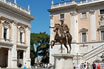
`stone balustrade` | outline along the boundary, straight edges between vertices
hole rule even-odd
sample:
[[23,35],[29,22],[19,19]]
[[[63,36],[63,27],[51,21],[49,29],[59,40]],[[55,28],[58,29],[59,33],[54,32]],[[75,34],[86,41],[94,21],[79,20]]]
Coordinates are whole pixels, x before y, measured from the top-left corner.
[[15,3],[10,2],[12,1],[4,0],[0,0],[0,2],[1,2],[5,3],[9,5],[22,11],[28,14],[30,14],[30,10],[28,8],[28,10],[20,6]]
[[104,0],[83,0],[81,1],[75,1],[77,2],[73,1],[66,1],[59,3],[54,4],[53,3],[52,8],[56,8],[60,7],[69,6],[75,4],[80,5],[81,4],[90,3],[97,2],[104,1]]

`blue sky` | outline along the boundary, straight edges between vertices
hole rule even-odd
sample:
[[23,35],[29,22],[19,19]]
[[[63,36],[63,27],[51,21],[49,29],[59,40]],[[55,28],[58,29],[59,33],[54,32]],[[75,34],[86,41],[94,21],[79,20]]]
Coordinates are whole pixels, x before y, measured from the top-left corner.
[[[49,34],[50,32],[49,25],[50,27],[50,16],[49,18],[50,12],[49,14],[48,9],[50,9],[51,5],[51,0],[17,0],[17,4],[24,7],[25,8],[29,7],[27,6],[30,5],[31,15],[35,17],[35,21],[34,19],[31,23],[31,32],[37,33],[41,32],[45,32]],[[61,1],[62,2],[61,0],[54,0],[55,3],[57,3]],[[13,1],[15,0],[11,0]],[[64,0],[66,1],[68,0]]]

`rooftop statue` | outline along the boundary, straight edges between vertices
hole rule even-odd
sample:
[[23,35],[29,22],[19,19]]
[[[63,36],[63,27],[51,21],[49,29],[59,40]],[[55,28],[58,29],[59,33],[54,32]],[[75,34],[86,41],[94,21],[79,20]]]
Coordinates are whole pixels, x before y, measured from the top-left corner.
[[[61,19],[61,24],[55,24],[54,30],[55,34],[54,40],[51,41],[51,47],[52,49],[55,44],[56,43],[60,43],[61,45],[61,50],[62,48],[62,44],[64,44],[64,45],[67,50],[67,54],[68,53],[72,52],[71,51],[71,47],[72,37],[69,31],[69,29],[67,25],[63,23],[65,22],[62,20]],[[68,51],[69,50],[67,46],[67,43],[69,45],[70,49],[70,51]],[[62,54],[62,50],[61,51]]]

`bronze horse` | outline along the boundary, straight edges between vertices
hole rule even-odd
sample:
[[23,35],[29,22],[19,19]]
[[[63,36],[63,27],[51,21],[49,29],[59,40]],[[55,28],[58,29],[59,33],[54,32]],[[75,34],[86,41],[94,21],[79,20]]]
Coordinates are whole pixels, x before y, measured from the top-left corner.
[[[71,53],[69,52],[71,52],[71,47],[72,37],[69,31],[65,34],[66,33],[60,33],[60,24],[55,24],[55,27],[54,32],[56,32],[54,40],[51,41],[51,47],[52,49],[55,44],[56,42],[57,44],[57,42],[61,44],[61,48],[62,48],[62,44],[64,44],[65,48],[67,49],[67,53]],[[68,52],[68,50],[67,43],[69,45],[70,49],[70,51]],[[64,34],[64,37],[60,36]],[[62,54],[62,51],[61,52]]]

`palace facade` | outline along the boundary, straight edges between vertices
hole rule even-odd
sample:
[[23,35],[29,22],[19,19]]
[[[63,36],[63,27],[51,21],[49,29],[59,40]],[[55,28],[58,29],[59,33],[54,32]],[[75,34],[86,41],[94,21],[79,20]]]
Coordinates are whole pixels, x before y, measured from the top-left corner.
[[[79,2],[75,2],[74,0],[60,3],[54,4],[54,1],[52,0],[52,4],[50,9],[48,10],[50,13],[50,27],[51,25],[50,32],[50,41],[53,40],[54,40],[55,33],[54,30],[53,32],[54,28],[51,28],[55,26],[55,24],[60,24],[60,20],[64,20],[64,23],[67,24],[70,29],[70,33],[71,33],[73,39],[72,40],[72,45],[71,43],[72,48],[71,53],[72,54],[74,55],[73,62],[74,63],[78,65],[81,63],[87,62],[92,63],[98,60],[100,61],[104,61],[102,57],[100,56],[104,56],[104,0],[82,0]],[[50,62],[53,66],[54,65],[54,61],[55,61],[54,57],[51,55],[56,54],[61,54],[60,51],[60,46],[61,45],[57,44],[52,48],[50,48]],[[63,45],[64,50],[63,48],[63,54],[66,54],[66,47],[65,49]]]
[[0,67],[3,68],[18,68],[20,66],[24,67],[25,65],[27,68],[31,68],[30,51],[30,33],[31,23],[30,25],[31,19],[32,21],[33,19],[35,18],[30,15],[30,11],[28,7],[28,10],[27,10],[22,7],[18,5],[17,6],[16,0],[14,1],[16,2],[12,3],[11,0],[0,0]]

